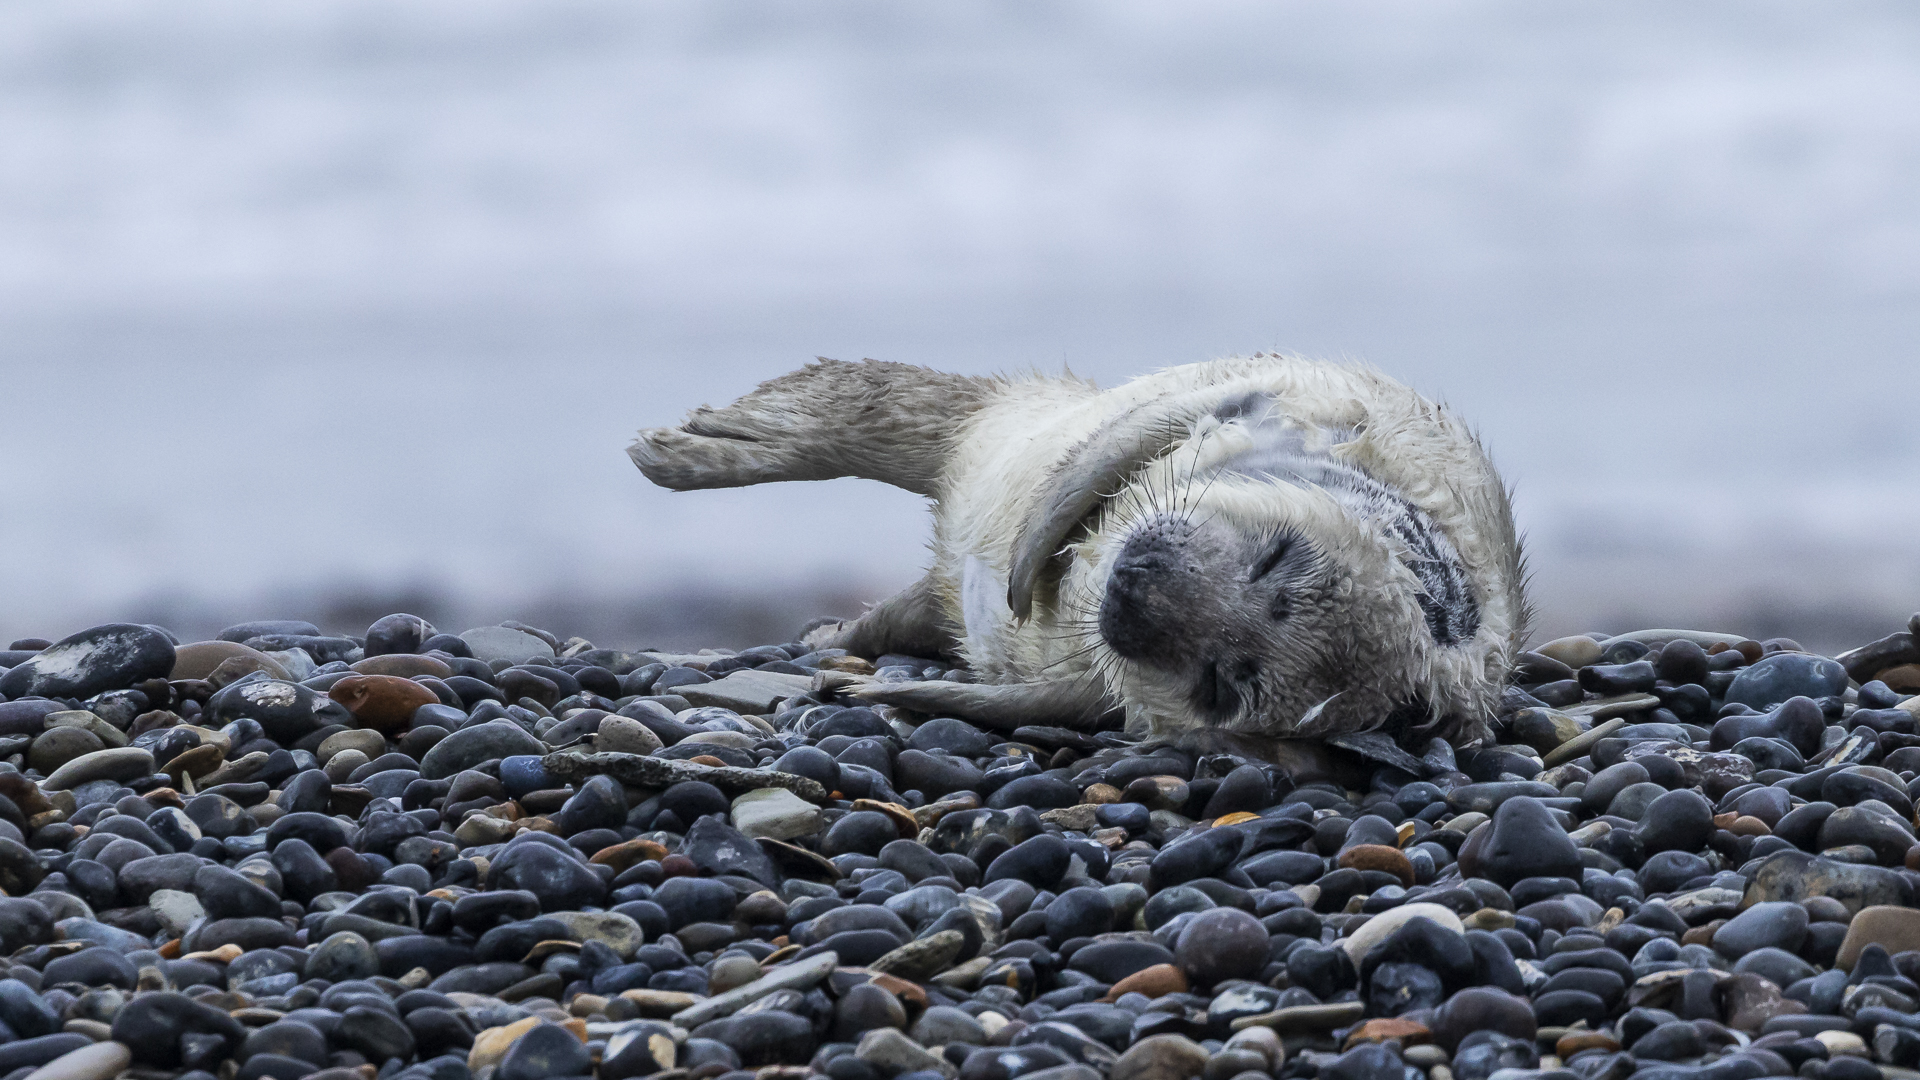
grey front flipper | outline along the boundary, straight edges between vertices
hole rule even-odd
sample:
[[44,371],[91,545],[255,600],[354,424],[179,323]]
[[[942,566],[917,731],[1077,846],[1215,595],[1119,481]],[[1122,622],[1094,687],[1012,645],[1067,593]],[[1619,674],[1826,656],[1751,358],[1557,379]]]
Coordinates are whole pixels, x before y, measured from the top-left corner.
[[918,712],[959,718],[1002,731],[1030,725],[1057,726],[1091,730],[1115,710],[1101,683],[1088,678],[1031,683],[1007,684],[960,683],[941,681],[897,682],[866,682],[843,689],[843,695],[865,703],[890,705]]
[[1125,485],[1129,477],[1190,436],[1193,424],[1217,405],[1221,392],[1217,386],[1138,406],[1106,423],[1075,448],[1053,472],[1033,505],[1037,508],[1024,523],[1012,547],[1007,602],[1015,617],[1024,620],[1031,615],[1035,588],[1052,557],[1061,550],[1075,529],[1106,498]]
[[871,607],[859,619],[820,626],[806,634],[805,643],[813,649],[841,648],[856,656],[872,659],[888,653],[931,658],[954,659],[958,654],[958,637],[947,620],[939,599],[938,585],[931,575]]

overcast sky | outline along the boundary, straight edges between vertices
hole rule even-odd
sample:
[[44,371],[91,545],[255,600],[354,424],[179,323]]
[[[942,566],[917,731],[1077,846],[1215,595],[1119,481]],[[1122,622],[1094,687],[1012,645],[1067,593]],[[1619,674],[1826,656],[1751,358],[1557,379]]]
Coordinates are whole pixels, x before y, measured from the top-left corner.
[[815,355],[885,358],[975,372],[1070,367],[1105,384],[1158,367],[1269,348],[1368,361],[1469,414],[1517,490],[1547,629],[1631,629],[1622,620],[1841,619],[1885,633],[1920,604],[1920,197],[1920,16],[1897,4],[1002,3],[213,3],[0,5],[0,636],[58,635],[168,599],[246,618],[329,591],[435,589],[497,619],[532,601],[718,586],[849,587],[875,597],[915,576],[926,525],[917,499],[857,481],[675,496],[649,488],[622,453],[632,431],[722,401]]

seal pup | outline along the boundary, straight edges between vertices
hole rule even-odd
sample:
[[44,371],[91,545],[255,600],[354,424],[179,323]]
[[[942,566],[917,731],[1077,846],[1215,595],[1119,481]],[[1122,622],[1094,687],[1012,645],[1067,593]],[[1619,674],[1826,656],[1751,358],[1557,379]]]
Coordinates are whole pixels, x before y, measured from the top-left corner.
[[1488,740],[1491,715],[1527,629],[1523,561],[1506,490],[1475,435],[1446,409],[1371,369],[1260,354],[1164,369],[1105,391],[1075,377],[970,378],[897,363],[821,361],[770,381],[723,409],[696,408],[680,426],[642,430],[628,453],[650,481],[677,490],[856,476],[892,484],[933,500],[934,561],[923,579],[854,620],[812,628],[807,642],[870,657],[893,652],[965,661],[979,682],[870,682],[845,688],[852,697],[1002,726],[1037,722],[1089,726],[1118,709],[1130,734],[1281,760],[1281,739],[1334,739],[1378,731],[1408,746],[1438,737],[1460,747]]

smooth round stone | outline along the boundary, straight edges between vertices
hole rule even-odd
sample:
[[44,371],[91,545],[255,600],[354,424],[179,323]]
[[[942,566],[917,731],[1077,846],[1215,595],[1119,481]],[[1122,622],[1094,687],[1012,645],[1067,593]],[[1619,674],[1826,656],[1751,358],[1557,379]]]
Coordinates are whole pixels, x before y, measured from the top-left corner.
[[345,708],[310,687],[297,683],[260,677],[250,677],[229,685],[216,692],[207,702],[205,723],[223,725],[244,719],[257,722],[267,738],[283,746],[289,746],[330,724],[347,724],[352,718]]
[[383,755],[386,749],[386,738],[377,731],[362,728],[339,731],[321,741],[315,751],[315,755],[323,764],[342,751],[353,750],[360,752],[367,761]]
[[1071,850],[1063,840],[1050,834],[1041,834],[1015,845],[993,860],[986,870],[983,881],[988,884],[1010,878],[1024,882],[1038,889],[1050,889],[1056,886],[1068,870],[1072,854]]
[[281,1020],[254,1030],[247,1037],[238,1056],[244,1061],[257,1054],[272,1054],[308,1063],[316,1067],[324,1066],[327,1059],[327,1041],[324,1035],[312,1025],[297,1021]]
[[822,818],[819,808],[783,788],[765,788],[739,795],[732,803],[730,816],[733,826],[749,837],[766,837],[777,840],[792,840],[812,835],[819,830]]
[[1810,920],[1806,908],[1797,903],[1776,901],[1758,903],[1737,915],[1717,930],[1712,940],[1712,948],[1730,959],[1737,959],[1759,949],[1772,947],[1791,952],[1797,951],[1806,936]]
[[1425,919],[1456,935],[1463,934],[1464,927],[1459,917],[1450,909],[1438,904],[1418,902],[1399,906],[1370,918],[1338,945],[1344,947],[1356,968],[1374,946],[1382,943],[1408,923],[1416,919]]
[[569,911],[602,904],[607,892],[605,882],[570,849],[560,846],[557,838],[545,837],[556,842],[548,844],[541,833],[527,832],[515,837],[492,862],[488,872],[489,887],[520,890],[533,893],[546,911]]
[[1662,785],[1648,781],[1630,784],[1618,792],[1604,810],[1607,815],[1624,818],[1630,821],[1639,822],[1645,817],[1647,810],[1655,800],[1666,794],[1668,789]]
[[924,1046],[933,1047],[956,1043],[967,1045],[983,1045],[987,1039],[984,1027],[974,1016],[959,1008],[941,1005],[928,1007],[915,1022],[910,1034],[914,1040]]
[[571,836],[592,829],[617,829],[626,823],[628,805],[622,785],[611,777],[600,774],[585,781],[553,819],[563,835]]
[[817,1043],[812,1024],[807,1018],[774,1009],[712,1022],[696,1030],[703,1033],[682,1048],[688,1051],[684,1065],[695,1068],[701,1056],[693,1052],[695,1043],[713,1039],[722,1041],[714,1049],[729,1053],[734,1060],[724,1063],[752,1068],[783,1063],[790,1059],[803,1064],[812,1054]]
[[1462,1039],[1455,1053],[1451,1067],[1456,1075],[1464,1080],[1485,1080],[1502,1069],[1533,1070],[1539,1063],[1539,1054],[1530,1040],[1515,1039],[1495,1031],[1482,1031]]
[[793,748],[778,758],[772,765],[773,770],[815,780],[830,792],[839,788],[839,766],[832,756],[814,746],[807,745]]
[[742,954],[721,956],[715,960],[709,975],[708,990],[710,994],[719,994],[754,981],[761,977],[760,964],[750,956]]
[[1250,913],[1234,908],[1218,907],[1195,915],[1180,935],[1175,952],[1176,962],[1197,986],[1211,986],[1230,979],[1252,979],[1266,967],[1270,935],[1261,922]]
[[1046,906],[1045,912],[1047,937],[1054,942],[1063,942],[1076,937],[1092,937],[1113,929],[1114,909],[1112,902],[1099,887],[1079,887],[1064,891]]
[[661,738],[639,721],[625,716],[614,715],[603,718],[595,732],[593,747],[594,752],[625,753],[650,755],[664,746]]
[[84,784],[101,780],[127,781],[153,774],[155,767],[153,754],[137,745],[98,750],[70,759],[40,783],[42,787],[51,791],[69,790]]
[[87,629],[64,639],[0,675],[0,697],[86,698],[103,692],[130,687],[149,679],[166,678],[173,668],[176,654],[172,639],[152,627],[129,624],[108,624]]
[[1875,905],[1863,908],[1852,918],[1835,960],[1836,966],[1851,970],[1863,949],[1872,944],[1882,945],[1891,955],[1920,948],[1920,911],[1910,907],[1894,905]]
[[56,727],[48,730],[34,739],[28,751],[28,766],[44,775],[53,774],[63,765],[74,759],[106,748],[100,737],[85,729],[76,727]]
[[273,678],[286,679],[291,674],[271,657],[261,651],[235,641],[222,641],[217,640],[185,644],[177,647],[175,663],[168,677],[171,680],[204,680],[233,660],[250,669],[265,671]]
[[364,651],[367,658],[390,654],[412,654],[420,652],[425,641],[439,633],[430,622],[418,616],[404,613],[386,615],[372,623],[366,631]]
[[987,801],[988,808],[1004,810],[1019,807],[1030,807],[1036,810],[1060,809],[1077,805],[1080,800],[1080,791],[1071,784],[1052,776],[1035,775],[1021,777],[1007,783],[992,794]]
[[1712,805],[1699,793],[1691,789],[1682,789],[1669,792],[1655,799],[1649,804],[1635,833],[1649,854],[1667,851],[1697,852],[1703,848],[1714,831]]
[[361,726],[392,734],[404,729],[420,706],[439,704],[439,699],[434,692],[419,682],[393,675],[367,674],[353,675],[334,683],[327,691],[329,698],[346,708]]
[[1543,803],[1528,795],[1510,797],[1499,805],[1485,831],[1476,830],[1461,849],[1460,862],[1463,874],[1486,878],[1506,888],[1528,877],[1580,877],[1584,866],[1579,851]]
[[998,740],[961,720],[950,718],[935,718],[919,726],[906,741],[908,749],[926,752],[938,750],[962,758],[976,758],[988,756]]
[[327,936],[309,957],[304,976],[309,979],[322,979],[332,982],[368,978],[379,974],[379,959],[371,943],[359,934],[347,930]]
[[1076,950],[1068,963],[1069,968],[1092,976],[1099,981],[1111,985],[1130,975],[1156,965],[1175,963],[1175,953],[1158,944],[1133,940],[1100,940]]
[[1438,974],[1420,964],[1402,961],[1387,961],[1374,967],[1368,980],[1366,1000],[1371,1013],[1391,1018],[1414,1010],[1430,1010],[1441,1004],[1445,997],[1445,984]]
[[1535,1036],[1537,1025],[1531,1006],[1526,1000],[1498,989],[1487,987],[1473,987],[1455,993],[1437,1010],[1430,1026],[1434,1042],[1451,1054],[1468,1035],[1478,1031],[1492,1031],[1513,1039],[1531,1041]]
[[1149,862],[1149,887],[1151,891],[1196,880],[1216,877],[1235,861],[1246,835],[1233,828],[1211,828],[1164,846]]
[[1803,978],[1809,978],[1816,974],[1814,967],[1801,957],[1778,948],[1763,947],[1746,953],[1732,967],[1736,973],[1752,973],[1767,979],[1779,987],[1787,987]]
[[1201,812],[1205,819],[1214,819],[1231,813],[1258,812],[1267,808],[1273,801],[1272,783],[1268,771],[1260,766],[1249,764],[1236,767],[1225,776]]
[[1821,698],[1840,694],[1847,689],[1848,679],[1845,668],[1835,660],[1804,653],[1777,653],[1766,657],[1739,671],[1724,696],[1728,704],[1744,704],[1761,712],[1794,697]]
[[1148,930],[1157,930],[1181,914],[1205,911],[1215,906],[1213,899],[1200,889],[1182,885],[1166,888],[1151,894],[1143,906],[1142,917]]
[[1666,851],[1648,858],[1637,873],[1640,884],[1648,894],[1675,892],[1688,882],[1711,873],[1710,864],[1699,855],[1681,851]]
[[112,1025],[112,1039],[130,1048],[137,1062],[159,1068],[174,1069],[181,1063],[183,1037],[205,1037],[214,1062],[240,1045],[246,1037],[246,1029],[224,1011],[174,991],[158,991],[136,995],[116,1013]]
[[856,1042],[864,1033],[880,1028],[905,1028],[907,1018],[904,1008],[894,995],[881,987],[870,983],[855,985],[841,996],[835,1008],[832,1036],[835,1041]]
[[1319,1075],[1323,1080],[1402,1080],[1406,1074],[1403,1060],[1391,1047],[1378,1043],[1365,1043],[1340,1055],[1321,1067]]
[[443,779],[488,760],[506,758],[518,755],[540,755],[548,749],[540,740],[510,720],[500,719],[463,728],[454,732],[434,745],[420,762],[421,778],[432,780]]
[[588,1075],[592,1071],[589,1050],[572,1032],[557,1024],[543,1023],[526,1032],[515,1041],[500,1064],[495,1074],[500,1080],[547,1080],[551,1078]]
[[553,647],[539,637],[506,627],[495,626],[470,629],[457,635],[466,643],[474,659],[490,664],[498,659],[512,664],[523,664],[535,658],[552,659],[555,655]]
[[956,792],[977,790],[982,784],[982,773],[979,767],[967,758],[910,749],[900,754],[894,765],[897,784],[904,790],[918,790],[929,800],[939,799]]
[[900,838],[899,828],[891,817],[877,811],[855,811],[842,817],[829,828],[820,842],[821,853],[829,857],[850,854],[877,856],[886,845]]
[[683,824],[690,825],[701,817],[716,814],[726,815],[730,807],[729,799],[715,786],[700,781],[685,781],[668,786],[660,795],[661,810],[673,812]]
[[734,890],[724,882],[707,878],[689,877],[676,877],[668,880],[654,890],[651,900],[665,912],[670,926],[675,929],[692,922],[725,919],[733,913],[738,899]]
[[114,948],[92,947],[48,962],[42,972],[42,985],[48,987],[62,983],[77,983],[92,987],[112,985],[125,990],[133,990],[138,973],[132,962]]

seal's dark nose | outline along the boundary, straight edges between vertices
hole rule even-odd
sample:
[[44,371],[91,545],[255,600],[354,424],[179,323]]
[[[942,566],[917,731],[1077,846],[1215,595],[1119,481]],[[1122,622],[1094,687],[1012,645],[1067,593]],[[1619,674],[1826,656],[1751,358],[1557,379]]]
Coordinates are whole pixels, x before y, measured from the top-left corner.
[[1099,633],[1113,651],[1127,659],[1147,661],[1167,658],[1180,618],[1190,617],[1191,607],[1180,594],[1190,587],[1179,550],[1163,536],[1152,533],[1137,533],[1131,537],[1111,567],[1099,617]]

